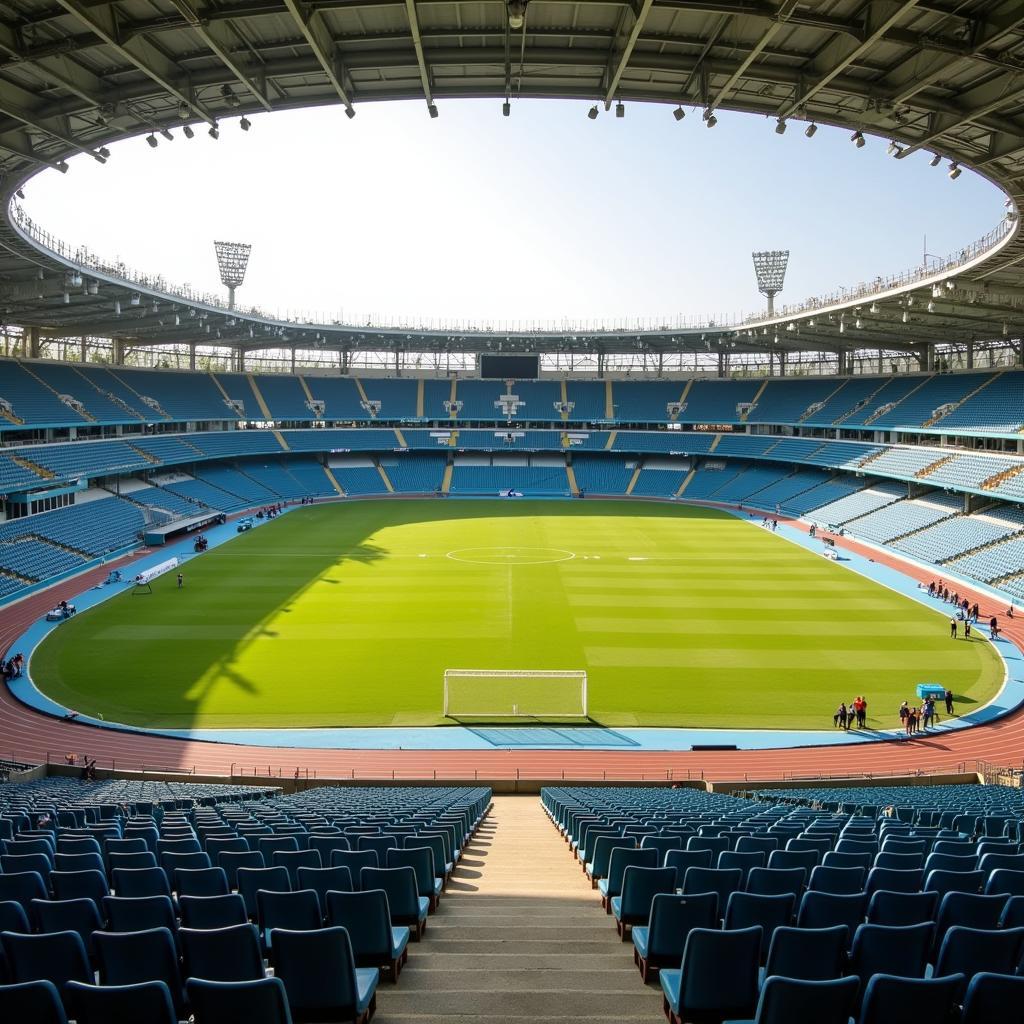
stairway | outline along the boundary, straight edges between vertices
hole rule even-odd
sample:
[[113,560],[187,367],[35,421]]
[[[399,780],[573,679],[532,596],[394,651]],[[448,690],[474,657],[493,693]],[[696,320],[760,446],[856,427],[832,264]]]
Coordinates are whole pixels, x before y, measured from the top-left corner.
[[83,382],[94,390],[107,400],[116,406],[128,415],[137,420],[144,421],[146,418],[125,402],[118,396],[112,392],[107,391],[102,388],[82,372],[78,367],[72,366],[71,368],[82,378]]
[[941,413],[937,416],[933,416],[924,422],[923,427],[930,427],[944,419],[950,415],[975,396],[997,380],[1006,371],[999,371],[989,376],[977,387],[957,401],[952,406]]
[[[61,401],[61,393],[54,388],[28,365],[25,362],[19,361],[18,365],[41,386],[50,392]],[[84,402],[82,409],[76,409],[72,406],[67,406],[70,410],[90,422],[96,422],[96,417],[84,408]],[[74,398],[77,396],[70,396]]]
[[9,456],[13,462],[23,468],[40,476],[41,478],[49,480],[56,477],[55,473],[35,463],[21,455],[18,455],[11,452]]
[[1006,480],[1017,476],[1024,472],[1024,464],[1013,466],[982,481],[981,486],[981,490],[997,490],[1002,483]]
[[137,454],[148,462],[155,465],[163,465],[162,460],[134,444],[130,440],[124,439],[128,447]]
[[535,796],[495,796],[492,809],[466,846],[437,912],[429,920],[423,942],[412,945],[408,964],[397,987],[383,984],[378,996],[377,1024],[495,1024],[519,1019],[566,1024],[598,1021],[651,1024],[660,1019],[661,991],[643,984],[632,960],[632,945],[620,941],[598,898]]
[[[125,388],[138,397],[143,407],[154,412],[165,420],[172,420],[173,418],[157,401],[149,396],[144,396],[134,388],[123,378],[116,373],[113,368],[107,366],[107,372]],[[153,417],[147,416],[147,420]],[[149,397],[148,401],[143,399]]]
[[955,455],[949,454],[941,457],[914,473],[915,479],[923,478],[929,475],[942,466],[952,461]]
[[[933,373],[923,378],[916,387],[912,388],[891,404],[893,408],[897,407],[910,396],[914,394],[937,376]],[[882,414],[880,410],[890,403],[884,403],[879,407],[869,416],[864,421],[864,426],[868,426],[875,422]]]

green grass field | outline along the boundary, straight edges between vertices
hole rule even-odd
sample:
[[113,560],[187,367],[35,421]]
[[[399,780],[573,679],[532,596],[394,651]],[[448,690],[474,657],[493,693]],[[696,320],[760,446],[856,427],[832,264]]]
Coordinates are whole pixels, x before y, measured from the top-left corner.
[[868,698],[872,726],[892,727],[900,700],[912,698],[917,681],[936,681],[953,687],[962,713],[991,698],[1002,681],[1002,664],[985,640],[951,642],[945,616],[752,525],[715,511],[653,503],[423,500],[320,505],[290,513],[186,564],[186,588],[177,591],[173,574],[154,582],[152,596],[124,594],[59,626],[31,659],[32,676],[43,692],[78,711],[136,725],[167,728],[212,727],[404,726],[442,724],[442,679],[445,668],[587,669],[591,718],[610,726],[830,727],[833,707],[862,693]]

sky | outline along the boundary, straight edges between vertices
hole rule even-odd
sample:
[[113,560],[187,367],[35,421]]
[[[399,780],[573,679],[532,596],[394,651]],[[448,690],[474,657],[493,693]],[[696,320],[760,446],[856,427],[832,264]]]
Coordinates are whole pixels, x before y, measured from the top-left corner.
[[106,166],[83,156],[71,159],[69,173],[45,172],[27,184],[25,206],[31,217],[59,238],[177,283],[221,293],[213,249],[215,238],[253,243],[249,268],[237,302],[277,313],[359,323],[370,317],[482,325],[652,320],[709,316],[722,323],[764,307],[755,285],[750,252],[761,249],[791,250],[782,305],[920,265],[924,251],[941,257],[988,232],[1004,214],[1000,192],[968,170],[950,182],[946,163],[931,169],[927,152],[897,161],[886,155],[887,140],[872,138],[858,151],[845,131],[823,127],[809,140],[798,122],[777,136],[774,120],[722,110],[712,130],[693,109],[677,123],[666,105],[627,104],[624,119],[604,110],[594,122],[585,116],[589,103],[519,100],[505,119],[498,101],[440,101],[440,117],[430,120],[424,102],[363,103],[350,121],[339,106],[250,116],[251,130],[243,133],[236,118],[222,121],[219,141],[198,127],[192,141],[176,130],[154,150],[140,137],[113,145]]

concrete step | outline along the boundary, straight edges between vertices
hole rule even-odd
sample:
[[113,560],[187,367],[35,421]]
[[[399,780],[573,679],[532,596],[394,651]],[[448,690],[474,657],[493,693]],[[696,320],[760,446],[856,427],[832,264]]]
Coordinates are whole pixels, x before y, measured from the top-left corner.
[[561,994],[598,991],[631,994],[644,991],[639,973],[630,961],[623,960],[624,966],[614,970],[579,971],[573,962],[559,964],[559,957],[550,957],[548,967],[523,969],[518,961],[504,969],[486,967],[464,970],[445,970],[419,969],[410,958],[407,969],[403,972],[396,992],[409,993],[436,992],[440,991],[463,992],[522,991]]
[[637,977],[634,991],[598,990],[569,992],[558,994],[545,991],[524,991],[518,988],[471,991],[413,991],[400,986],[382,993],[379,1005],[390,1013],[450,1017],[462,1014],[486,1015],[493,1022],[519,1016],[545,1020],[550,1016],[571,1016],[591,1018],[598,1015],[623,1019],[629,1017],[645,1016],[652,1022],[660,1004],[660,996],[651,989],[645,989]]

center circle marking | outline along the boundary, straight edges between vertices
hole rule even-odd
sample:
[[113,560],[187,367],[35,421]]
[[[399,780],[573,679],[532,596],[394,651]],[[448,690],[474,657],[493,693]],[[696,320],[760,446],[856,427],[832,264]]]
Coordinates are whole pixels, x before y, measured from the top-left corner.
[[495,546],[458,549],[447,552],[446,557],[452,560],[471,564],[494,565],[530,565],[554,563],[571,560],[576,557],[575,553],[563,549],[548,547],[510,546]]

